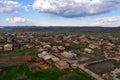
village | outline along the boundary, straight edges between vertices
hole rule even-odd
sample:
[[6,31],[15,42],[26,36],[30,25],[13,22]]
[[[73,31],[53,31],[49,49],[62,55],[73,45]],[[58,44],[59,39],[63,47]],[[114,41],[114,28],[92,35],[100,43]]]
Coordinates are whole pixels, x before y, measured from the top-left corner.
[[[87,73],[93,77],[98,80],[119,80],[120,78],[117,78],[117,74],[120,74],[120,40],[119,38],[111,37],[113,36],[99,35],[90,35],[64,34],[43,33],[32,32],[30,33],[24,33],[6,32],[2,32],[4,33],[0,33],[0,54],[2,54],[4,52],[8,52],[9,55],[9,51],[15,52],[13,51],[20,50],[31,49],[36,49],[36,51],[32,54],[33,56],[27,60],[27,64],[32,72],[34,72],[49,69],[52,67],[55,67],[61,70],[63,69],[70,68],[78,68],[82,70]],[[115,66],[113,71],[109,71],[114,74],[111,75],[110,77],[107,73],[105,73],[100,75],[96,73],[95,73],[87,68],[85,67],[92,64],[96,64],[100,62],[108,61],[110,60],[114,60],[118,62],[119,64],[119,66],[116,67]],[[25,54],[29,55],[29,52],[27,52],[23,54]],[[111,77],[111,76],[113,76],[115,77]]]

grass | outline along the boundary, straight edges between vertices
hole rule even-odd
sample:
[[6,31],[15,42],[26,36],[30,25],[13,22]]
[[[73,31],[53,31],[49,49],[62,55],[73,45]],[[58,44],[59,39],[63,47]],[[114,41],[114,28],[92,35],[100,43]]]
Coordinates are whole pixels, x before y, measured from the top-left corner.
[[28,66],[23,65],[21,66],[17,66],[4,68],[2,69],[3,71],[4,72],[0,73],[0,80],[94,80],[92,77],[85,73],[77,69],[71,69],[59,70],[55,68],[55,69],[46,70],[44,71],[36,72],[32,73],[29,69]]
[[7,51],[0,51],[0,57],[11,56],[19,55],[23,55],[27,53],[30,54],[35,54],[37,51],[37,49],[21,49],[23,50],[19,50]]
[[95,55],[99,55],[98,56],[103,54],[103,51],[100,49],[94,48],[96,49],[91,49],[93,50]]
[[120,63],[112,60],[109,61],[105,61],[100,63],[92,64],[85,67],[96,73],[100,75],[102,75],[102,74],[110,72],[116,68],[118,68],[120,65]]
[[90,59],[87,61],[95,61],[97,59],[95,57],[89,54],[84,54],[85,56],[86,57]]
[[82,61],[78,61],[79,64],[87,63],[92,61],[96,61],[97,59],[93,56],[88,54],[84,54],[84,56],[88,58],[88,60]]
[[88,47],[88,44],[86,43],[82,43],[78,44],[73,44],[72,47],[73,50],[83,51],[85,50],[83,49]]
[[1,45],[9,44],[7,42],[0,42],[0,46]]

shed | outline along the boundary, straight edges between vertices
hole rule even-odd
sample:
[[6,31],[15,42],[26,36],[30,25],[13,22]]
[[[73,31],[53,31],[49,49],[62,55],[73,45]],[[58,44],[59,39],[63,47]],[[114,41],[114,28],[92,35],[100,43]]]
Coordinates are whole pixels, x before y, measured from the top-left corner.
[[43,56],[44,61],[45,60],[47,60],[51,59],[51,56],[50,55],[47,55]]
[[13,50],[13,45],[11,44],[7,44],[5,45],[4,46],[4,51],[8,51]]

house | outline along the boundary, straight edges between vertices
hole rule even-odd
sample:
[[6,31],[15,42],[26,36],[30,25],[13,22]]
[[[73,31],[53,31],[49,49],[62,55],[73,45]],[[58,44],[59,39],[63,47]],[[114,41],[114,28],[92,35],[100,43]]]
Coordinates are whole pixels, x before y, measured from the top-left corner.
[[65,47],[62,46],[58,46],[58,49],[62,51],[65,50]]
[[22,43],[24,41],[20,39],[17,39],[16,42],[18,43]]
[[50,49],[53,49],[51,50],[57,53],[60,52],[57,47],[58,46],[54,46]]
[[94,51],[92,49],[86,48],[83,50],[87,53],[93,53]]
[[115,47],[115,44],[111,43],[109,43],[106,45],[113,47]]
[[88,38],[84,35],[83,34],[80,38],[80,43],[83,43],[88,42]]
[[3,46],[0,45],[0,51],[2,51],[3,50]]
[[69,68],[69,64],[64,61],[57,61],[55,64],[56,67],[60,69],[64,69]]
[[79,40],[81,41],[79,42],[83,43],[88,42],[88,39],[86,38],[84,38]]
[[47,45],[42,46],[45,48],[51,48],[51,46],[47,44]]
[[48,60],[52,58],[51,57],[50,55],[46,55],[42,57],[44,60]]
[[112,80],[110,76],[106,74],[102,74],[102,78],[106,80]]
[[74,56],[77,56],[77,54],[73,52],[69,51],[71,52],[68,53]]
[[38,53],[38,57],[42,58],[44,55],[40,53]]
[[117,46],[120,48],[120,45]]
[[74,42],[72,43],[79,44],[79,41],[75,40],[76,41],[72,41]]
[[62,43],[62,41],[60,40],[55,40],[56,43]]
[[96,46],[92,44],[91,45],[90,43],[89,48],[94,49],[96,48]]
[[23,33],[19,33],[15,36],[18,38],[23,38],[29,36],[27,34]]
[[4,40],[4,38],[0,37],[0,42],[3,42]]
[[70,43],[65,43],[65,46],[68,47],[70,46]]
[[9,43],[13,42],[13,39],[11,38],[7,38],[7,42]]
[[54,58],[51,58],[53,62],[56,62],[61,60],[57,57],[52,57]]
[[38,52],[40,52],[44,51],[44,50],[40,48],[39,50],[38,48]]
[[25,47],[28,48],[34,48],[34,44],[32,43],[28,43],[30,44],[26,44]]
[[103,47],[107,50],[112,50],[114,48],[111,46],[107,46],[107,45]]
[[40,43],[42,46],[49,45],[50,45],[49,41],[48,43],[44,42],[40,42]]
[[71,58],[77,55],[71,52],[63,51],[65,52],[61,53],[62,56],[66,58]]
[[77,64],[73,63],[72,65],[71,63],[71,68],[77,68],[79,66]]
[[22,44],[14,44],[13,46],[13,50],[20,49],[21,45]]
[[49,54],[45,51],[42,52],[38,53],[37,56],[41,58],[42,58],[47,55]]
[[7,44],[5,45],[4,46],[4,51],[8,51],[13,50],[13,45],[11,44]]
[[45,51],[44,51],[42,52],[41,53],[41,54],[46,55],[49,53]]

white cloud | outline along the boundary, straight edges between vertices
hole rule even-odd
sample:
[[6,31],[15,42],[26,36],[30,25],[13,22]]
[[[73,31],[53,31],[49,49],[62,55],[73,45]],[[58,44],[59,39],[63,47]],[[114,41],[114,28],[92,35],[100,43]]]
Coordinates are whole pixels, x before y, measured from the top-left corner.
[[12,0],[0,0],[0,13],[7,13],[16,12],[16,10],[20,7],[20,3],[17,2]]
[[35,24],[34,21],[31,20],[26,18],[18,17],[14,17],[12,18],[6,18],[6,22],[7,22],[14,25],[34,25]]
[[120,5],[120,0],[35,0],[32,6],[33,8],[34,9],[40,12],[50,13],[53,14],[65,17],[78,17],[78,16],[80,17],[94,15],[106,13],[117,9],[120,9],[119,7]]
[[44,22],[36,20],[33,20],[21,17],[15,17],[11,18],[6,18],[5,20],[7,24],[7,25],[16,26],[16,25],[19,26],[34,26],[32,25],[37,26],[60,26],[62,24],[54,23]]
[[101,23],[110,23],[118,21],[120,21],[120,16],[112,16],[114,17],[110,17],[98,18],[97,21]]
[[23,6],[23,9],[27,12],[29,12],[29,7],[30,9],[31,5],[27,5]]
[[111,26],[109,27],[113,26],[111,27],[116,26],[120,26],[120,16],[112,16],[114,17],[109,17],[97,18],[95,22],[90,25],[97,26]]
[[12,18],[6,18],[4,22],[5,24],[3,25],[17,26],[15,25],[20,26],[33,26],[31,25],[38,26],[65,26],[65,24],[63,23],[57,22],[59,23],[51,22],[41,21],[37,20],[33,20],[21,17],[14,17]]

